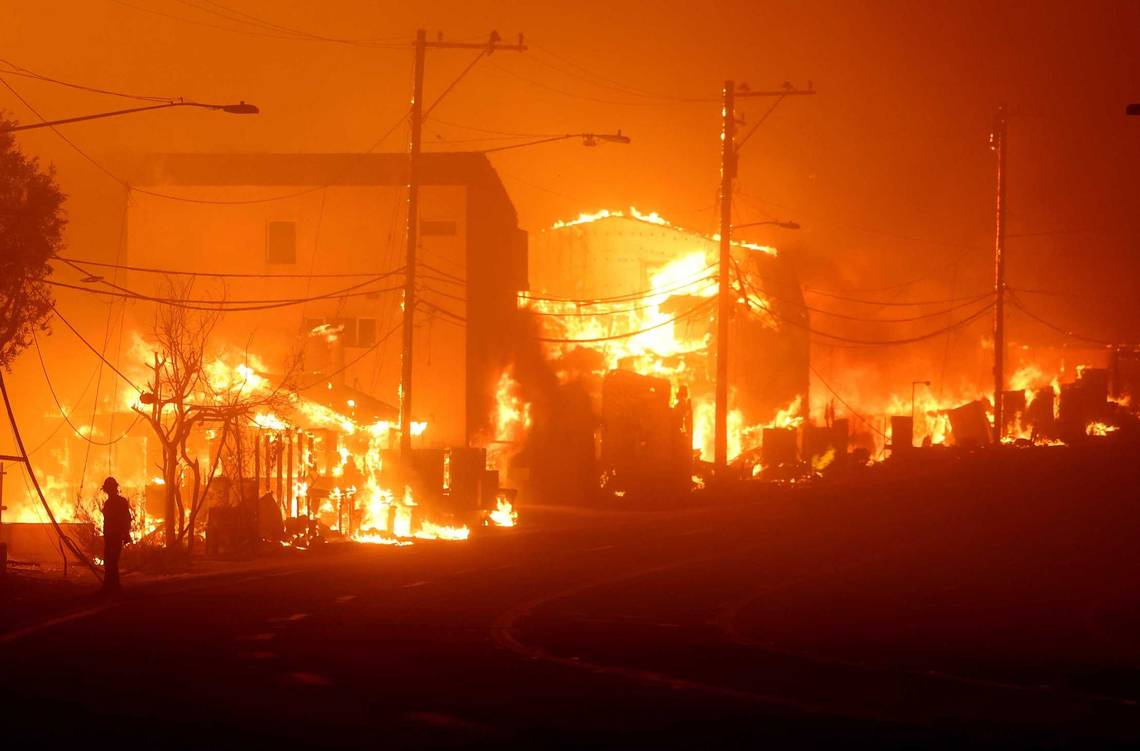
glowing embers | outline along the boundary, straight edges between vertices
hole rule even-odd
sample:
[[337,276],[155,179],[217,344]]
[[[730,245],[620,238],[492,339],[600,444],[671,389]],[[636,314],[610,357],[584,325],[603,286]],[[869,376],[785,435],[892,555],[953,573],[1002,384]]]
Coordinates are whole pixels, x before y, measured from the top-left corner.
[[514,508],[510,499],[501,495],[496,501],[496,508],[489,512],[487,519],[490,525],[501,527],[512,527],[516,525],[518,520],[518,513]]
[[[282,465],[289,476],[283,488],[293,490],[285,497],[286,523],[306,523],[305,545],[315,529],[334,538],[373,544],[409,545],[414,540],[466,540],[470,533],[466,525],[452,523],[451,514],[438,512],[435,491],[425,490],[424,498],[417,499],[412,487],[402,480],[396,452],[392,451],[399,442],[398,424],[391,420],[360,423],[353,414],[342,413],[330,406],[295,394],[288,411],[293,422],[275,413],[260,413],[251,420],[261,435],[258,442],[266,444],[266,484],[271,493],[275,483],[270,476]],[[412,438],[420,438],[427,432],[427,423],[416,421],[411,424]]]
[[1087,436],[1100,437],[1104,437],[1120,429],[1116,426],[1107,424],[1100,421],[1094,421],[1087,424],[1085,433]]

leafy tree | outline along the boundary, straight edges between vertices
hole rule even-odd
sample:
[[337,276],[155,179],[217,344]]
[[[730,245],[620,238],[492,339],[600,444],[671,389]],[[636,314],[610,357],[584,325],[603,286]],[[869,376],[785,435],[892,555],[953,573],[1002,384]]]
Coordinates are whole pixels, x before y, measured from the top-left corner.
[[9,369],[16,356],[30,344],[34,330],[46,331],[53,300],[45,280],[51,272],[49,261],[63,246],[63,229],[66,222],[63,210],[65,196],[56,184],[54,168],[42,169],[37,159],[23,154],[16,146],[12,134],[3,131],[16,124],[0,115],[0,366]]

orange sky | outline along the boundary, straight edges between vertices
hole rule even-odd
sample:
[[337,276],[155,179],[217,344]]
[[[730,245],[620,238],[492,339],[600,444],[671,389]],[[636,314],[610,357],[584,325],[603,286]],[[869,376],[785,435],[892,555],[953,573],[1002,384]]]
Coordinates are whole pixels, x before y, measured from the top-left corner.
[[[444,143],[483,136],[445,122],[498,131],[542,133],[623,128],[634,144],[587,149],[568,141],[493,156],[528,229],[586,210],[634,204],[696,229],[712,231],[718,174],[719,90],[726,76],[759,87],[812,81],[820,94],[783,103],[741,154],[737,222],[776,217],[801,222],[801,232],[757,231],[749,237],[793,252],[809,285],[863,290],[924,278],[893,296],[975,292],[991,284],[993,158],[985,145],[995,105],[1004,100],[1023,115],[1011,124],[1010,231],[1010,245],[1010,284],[1098,294],[1100,299],[1036,298],[1057,319],[1096,336],[1137,338],[1140,314],[1126,299],[1140,280],[1137,166],[1140,162],[1140,119],[1122,117],[1124,102],[1140,99],[1140,4],[1133,2],[565,2],[329,0],[322,3],[257,0],[46,0],[9,3],[0,33],[0,57],[45,75],[116,90],[210,101],[250,100],[263,109],[257,118],[178,110],[69,126],[65,133],[113,172],[131,154],[154,151],[353,151],[365,149],[402,114],[409,96],[411,52],[402,45],[419,25],[455,39],[477,39],[496,28],[505,38],[523,31],[533,48],[525,55],[502,53],[480,63],[435,112],[425,134],[431,149],[483,148],[503,141]],[[22,147],[55,163],[70,200],[72,254],[83,257],[108,257],[120,218],[108,210],[111,181],[46,130],[19,135]],[[8,81],[46,116],[60,117],[114,108],[130,102],[9,76]],[[432,52],[428,70],[429,100],[471,60],[468,52]],[[239,13],[319,36],[391,39],[388,48],[289,37]],[[1057,338],[1029,321],[1013,319],[1012,336],[1028,340]],[[0,91],[0,105],[27,122],[35,118],[6,91]],[[398,129],[383,148],[404,149],[407,129]],[[752,123],[768,105],[754,99],[743,111]]]

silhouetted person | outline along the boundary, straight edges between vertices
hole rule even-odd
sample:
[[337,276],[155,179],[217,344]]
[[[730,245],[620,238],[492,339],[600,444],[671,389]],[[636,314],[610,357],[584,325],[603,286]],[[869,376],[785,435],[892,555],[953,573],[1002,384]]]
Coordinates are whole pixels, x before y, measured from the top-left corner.
[[131,542],[130,531],[132,517],[128,500],[119,493],[119,483],[112,477],[107,477],[101,488],[108,495],[103,507],[104,563],[104,573],[103,592],[110,594],[121,590],[119,574],[119,563],[123,545]]

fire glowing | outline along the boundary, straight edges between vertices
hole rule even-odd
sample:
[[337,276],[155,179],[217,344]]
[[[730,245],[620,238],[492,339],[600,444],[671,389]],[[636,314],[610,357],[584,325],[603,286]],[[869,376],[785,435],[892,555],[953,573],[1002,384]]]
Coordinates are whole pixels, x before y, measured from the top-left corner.
[[503,527],[511,527],[516,525],[518,518],[518,513],[514,509],[512,503],[507,499],[501,497],[497,499],[496,508],[489,515],[489,519],[493,525]]

